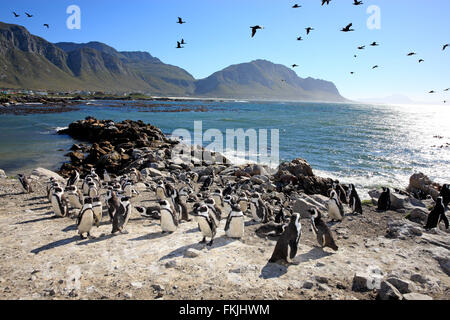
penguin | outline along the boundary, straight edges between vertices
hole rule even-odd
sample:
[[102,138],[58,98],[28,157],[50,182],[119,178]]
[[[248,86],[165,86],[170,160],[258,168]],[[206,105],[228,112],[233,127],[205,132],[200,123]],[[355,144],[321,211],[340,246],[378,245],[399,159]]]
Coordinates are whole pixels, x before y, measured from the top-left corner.
[[47,193],[47,196],[50,202],[51,199],[51,196],[52,192],[50,191],[57,182],[55,178],[51,177],[48,182],[47,185],[46,189]]
[[161,201],[166,199],[167,195],[166,194],[166,189],[164,185],[164,183],[162,180],[158,182],[156,189],[156,196],[157,200]]
[[102,219],[103,211],[102,203],[99,197],[94,197],[92,200],[92,207],[96,220],[96,226],[99,227]]
[[335,242],[332,235],[330,230],[326,223],[322,219],[321,212],[315,208],[307,211],[311,214],[311,222],[312,230],[316,237],[319,244],[322,248],[328,247],[334,250],[334,251],[338,251],[338,247]]
[[275,218],[275,223],[283,223],[287,222],[290,216],[292,215],[293,211],[292,207],[288,207],[287,209],[289,212],[289,214],[287,214],[282,204],[280,203],[279,202],[280,208],[280,209],[276,215]]
[[94,183],[94,180],[90,177],[89,176],[84,179],[81,189],[82,187],[82,191],[84,195],[88,195],[89,191],[89,185],[90,183]]
[[112,190],[109,198],[106,203],[107,203],[108,210],[108,214],[110,218],[110,221],[113,222],[115,214],[119,211],[120,205],[120,200],[117,196],[117,195],[116,191]]
[[82,194],[80,190],[78,189],[76,185],[72,185],[66,188],[67,195],[67,198],[71,206],[71,208],[76,209],[82,209],[83,203],[84,205],[84,199]]
[[238,203],[240,207],[242,212],[245,213],[247,212],[249,207],[248,203],[248,199],[245,193],[241,193],[239,196]]
[[[95,218],[96,219],[92,206],[92,198],[88,197],[84,199],[84,204],[78,216],[77,222],[77,226],[78,232],[81,238],[81,239],[85,239],[90,236],[90,231],[96,222]],[[83,237],[85,233],[87,233],[87,237]]]
[[55,189],[58,188],[62,188],[62,187],[60,183],[55,181],[56,182],[53,182],[48,190],[48,196],[47,194],[49,202],[51,202],[52,197]]
[[298,213],[294,213],[291,217],[289,224],[285,229],[283,233],[278,240],[273,253],[269,261],[271,263],[275,263],[280,260],[288,264],[290,260],[294,259],[297,253],[299,241],[302,233],[301,229],[300,216]]
[[226,187],[223,191],[222,193],[223,197],[228,196],[226,195],[231,195],[233,193],[233,189],[232,184],[231,182],[228,182]]
[[449,205],[450,201],[450,185],[446,184],[444,184],[440,192],[440,196],[442,197],[443,201],[444,208],[445,208]]
[[88,184],[88,196],[92,198],[96,197],[98,196],[98,192],[97,185],[96,186],[95,182],[92,182]]
[[210,187],[211,187],[214,182],[215,178],[215,173],[216,172],[212,171],[212,175],[208,176],[205,180],[200,190],[203,191],[208,191]]
[[383,187],[383,191],[380,196],[378,200],[378,210],[381,211],[386,211],[390,209],[391,204],[390,193],[390,189],[388,188]]
[[223,201],[223,197],[222,192],[220,189],[216,189],[211,195],[218,207],[222,207],[222,209],[224,205]]
[[155,219],[160,219],[160,207],[158,206],[146,207],[139,206],[135,207],[136,211],[140,213],[143,217]]
[[330,199],[328,201],[328,211],[329,215],[333,221],[337,220],[338,221],[342,221],[344,217],[344,209],[342,204],[339,199],[336,191],[332,190],[330,195]]
[[250,204],[253,219],[254,221],[262,223],[267,223],[271,214],[271,212],[269,208],[264,204],[259,194],[255,193],[251,195],[251,206]]
[[180,192],[175,191],[175,196],[173,200],[173,203],[175,210],[180,218],[179,220],[182,221],[190,222],[191,220],[189,217],[189,215],[188,210],[186,204],[181,198]]
[[238,239],[242,238],[244,235],[244,215],[239,206],[233,204],[232,209],[229,215],[226,222],[225,229],[224,229],[226,234],[229,238]]
[[24,190],[24,192],[29,193],[33,193],[33,190],[29,181],[26,176],[22,174],[18,174],[18,177],[21,184]]
[[119,208],[115,214],[114,213],[113,223],[112,234],[117,234],[118,232],[123,233],[129,220],[131,213],[131,209],[130,198],[126,197],[124,197],[120,199],[120,204]]
[[350,183],[348,192],[349,196],[349,205],[352,210],[352,214],[353,214],[357,213],[362,215],[363,213],[363,211],[361,201],[357,192],[355,188],[354,184],[351,184]]
[[232,209],[232,207],[231,206],[233,201],[234,201],[231,195],[228,195],[223,198],[223,207],[224,211],[227,216],[231,213]]
[[130,171],[130,179],[136,183],[141,182],[143,181],[142,174],[136,168],[132,168]]
[[124,194],[125,196],[131,198],[137,195],[139,195],[139,193],[133,186],[131,182],[126,182],[123,188]]
[[59,188],[55,188],[51,199],[51,202],[53,210],[56,216],[61,217],[65,217],[67,216],[69,212],[68,205],[67,201],[64,195],[64,192],[62,188],[58,187]]
[[100,179],[96,172],[95,173],[95,168],[91,168],[90,175],[90,176],[94,181],[97,185],[98,186],[100,186]]
[[216,226],[219,226],[220,222],[222,219],[222,211],[216,204],[214,199],[212,198],[208,198],[204,200],[204,204],[207,205],[212,216],[215,220]]
[[78,171],[76,170],[74,170],[72,174],[68,180],[67,183],[67,187],[72,186],[76,186],[79,181],[80,177],[80,175]]
[[206,205],[202,205],[198,210],[197,220],[199,229],[202,233],[203,237],[202,241],[200,242],[201,244],[206,243],[206,239],[207,237],[211,238],[211,240],[207,245],[212,247],[214,236],[215,238],[217,226],[215,220],[213,216],[214,215],[210,213],[209,207]]
[[161,208],[160,211],[160,223],[162,231],[163,234],[167,232],[172,233],[176,231],[179,224],[177,216],[167,200],[163,200],[159,202]]
[[426,224],[424,227],[427,230],[431,230],[431,229],[439,227],[440,222],[444,220],[445,228],[449,230],[449,221],[445,214],[445,209],[443,201],[443,197],[439,196],[436,201],[436,205],[435,206],[431,211],[428,216]]
[[341,202],[342,203],[347,204],[347,199],[346,194],[347,194],[345,190],[341,184],[340,184],[339,180],[335,180],[333,183],[333,189],[336,190],[336,191]]

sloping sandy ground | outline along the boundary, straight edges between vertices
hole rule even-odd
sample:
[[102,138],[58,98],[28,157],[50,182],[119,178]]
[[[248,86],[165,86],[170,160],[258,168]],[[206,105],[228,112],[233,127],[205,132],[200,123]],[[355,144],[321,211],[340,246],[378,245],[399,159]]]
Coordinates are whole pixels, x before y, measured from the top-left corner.
[[[182,224],[176,232],[170,235],[161,235],[159,221],[145,219],[135,212],[127,227],[129,234],[110,236],[112,227],[107,216],[99,228],[94,228],[92,234],[96,239],[81,240],[77,233],[75,220],[67,218],[58,219],[54,217],[51,207],[45,196],[44,179],[33,194],[23,194],[18,180],[0,179],[0,299],[303,299],[374,299],[376,295],[374,291],[362,293],[352,291],[352,282],[356,273],[378,274],[384,278],[394,275],[410,282],[414,292],[425,294],[436,299],[449,299],[450,279],[436,257],[448,258],[450,249],[449,234],[442,231],[415,237],[408,237],[404,240],[386,238],[387,222],[402,219],[403,215],[394,212],[378,213],[366,206],[364,216],[349,216],[343,222],[332,227],[339,249],[336,253],[329,249],[320,249],[310,229],[309,220],[302,220],[303,230],[295,265],[285,266],[267,263],[277,242],[255,236],[257,226],[248,221],[244,240],[236,241],[226,238],[223,229],[226,221],[222,222],[212,248],[198,243],[202,238],[194,221]],[[149,206],[153,204],[154,193],[143,191],[131,204]]]

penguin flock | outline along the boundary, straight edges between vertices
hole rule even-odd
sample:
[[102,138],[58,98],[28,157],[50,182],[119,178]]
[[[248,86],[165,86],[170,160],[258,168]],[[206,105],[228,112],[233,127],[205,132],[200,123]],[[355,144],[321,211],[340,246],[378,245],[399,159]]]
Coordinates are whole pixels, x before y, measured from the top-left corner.
[[[282,199],[275,193],[264,192],[252,186],[248,180],[243,182],[226,182],[212,170],[209,175],[200,175],[195,172],[172,172],[166,176],[144,178],[141,172],[134,168],[119,176],[110,175],[105,169],[101,178],[93,167],[83,179],[77,170],[73,171],[65,184],[50,177],[46,188],[48,200],[56,217],[75,219],[78,233],[81,239],[93,238],[91,232],[94,227],[110,223],[112,227],[111,235],[128,234],[127,226],[134,211],[144,218],[158,220],[162,234],[171,234],[177,231],[180,224],[195,219],[202,244],[212,247],[219,228],[223,228],[226,237],[239,240],[244,237],[247,219],[250,225],[261,225],[259,229],[270,230],[279,238],[269,262],[291,263],[296,255],[302,233],[301,214],[294,211],[288,199]],[[344,206],[348,206],[352,215],[363,215],[363,206],[354,184],[343,185],[336,179],[328,191],[329,197],[327,203],[328,211],[324,213],[314,206],[308,210],[311,229],[321,249],[328,248],[338,252],[338,246],[329,227],[329,223],[340,223],[346,218]],[[424,228],[428,230],[435,228],[443,221],[448,230],[449,224],[445,212],[450,200],[450,185],[445,184],[442,188],[435,207],[431,210]],[[138,184],[140,188],[155,195],[153,199],[146,200],[155,203],[151,206],[133,206],[133,198],[139,195]],[[389,188],[384,188],[378,200],[378,211],[386,211],[391,209],[391,192]],[[272,185],[272,190],[288,195],[294,190],[291,181],[282,185]],[[25,193],[33,193],[29,179],[21,173],[18,177]]]

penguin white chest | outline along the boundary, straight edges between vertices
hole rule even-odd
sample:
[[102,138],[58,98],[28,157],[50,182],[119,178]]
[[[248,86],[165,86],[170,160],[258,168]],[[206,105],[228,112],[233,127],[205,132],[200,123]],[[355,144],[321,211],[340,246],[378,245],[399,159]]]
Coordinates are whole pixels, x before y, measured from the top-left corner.
[[161,227],[163,232],[175,232],[177,228],[173,220],[173,218],[171,214],[165,210],[161,210]]
[[331,218],[337,220],[341,220],[342,218],[339,208],[334,200],[329,200],[328,203],[328,211]]
[[165,196],[164,189],[160,187],[159,186],[156,190],[156,195],[158,200],[164,200],[165,198]]
[[253,220],[257,222],[261,222],[260,216],[259,218],[257,214],[257,209],[256,205],[252,202],[251,204],[250,202],[250,209],[252,216]]
[[199,217],[198,220],[199,227],[204,237],[212,237],[212,231],[210,226],[208,222],[205,218],[201,217]]
[[230,222],[230,224],[229,228],[226,233],[228,237],[233,238],[242,238],[244,235],[244,217],[233,217]]
[[102,206],[100,205],[93,207],[93,211],[97,221],[98,221],[98,225],[99,225],[102,219],[103,212],[102,211]]
[[62,211],[61,213],[61,207],[60,209],[59,202],[57,196],[53,195],[51,199],[51,202],[53,210],[56,216],[61,217],[64,215]]
[[77,196],[73,194],[69,194],[68,196],[70,204],[71,204],[72,208],[81,209],[82,207],[82,205],[78,197],[79,196]]
[[245,213],[246,212],[248,208],[248,204],[247,201],[242,200],[242,201],[239,202],[239,205],[241,209],[241,211]]
[[94,214],[93,210],[89,209],[85,211],[78,227],[78,229],[80,234],[89,233],[94,223]]

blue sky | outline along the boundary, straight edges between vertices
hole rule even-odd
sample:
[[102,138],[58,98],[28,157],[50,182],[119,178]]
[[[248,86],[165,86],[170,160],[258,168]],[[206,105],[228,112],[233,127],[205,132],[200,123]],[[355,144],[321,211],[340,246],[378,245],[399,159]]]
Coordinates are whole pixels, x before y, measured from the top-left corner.
[[[32,33],[53,42],[65,41],[78,42],[98,41],[103,42],[121,51],[147,51],[164,62],[182,67],[197,78],[203,78],[229,65],[259,59],[265,59],[288,66],[295,63],[301,66],[295,70],[299,76],[318,78],[333,81],[344,96],[351,99],[382,97],[394,94],[403,94],[419,101],[435,101],[450,100],[450,93],[444,94],[443,89],[450,87],[450,48],[443,52],[442,45],[450,42],[450,0],[363,0],[364,4],[360,6],[352,6],[352,0],[332,0],[329,6],[322,7],[320,0],[135,0],[124,1],[116,0],[15,0],[0,2],[0,21],[23,25]],[[70,30],[66,28],[67,7],[74,4],[81,8],[81,30]],[[381,30],[369,30],[365,24],[370,15],[366,11],[370,5],[377,5],[381,11]],[[249,26],[257,24],[265,27],[252,40]],[[346,33],[338,31],[352,21],[356,32]],[[175,50],[176,41],[182,38],[188,43],[184,50]],[[189,23],[181,25],[175,23],[179,15]],[[310,26],[316,29],[307,37],[304,28]],[[413,50],[419,55],[411,58],[405,55]],[[302,8],[290,9],[295,2],[301,4]],[[380,47],[368,47],[374,41],[380,43]],[[359,45],[367,45],[364,51],[356,50]],[[32,19],[25,16],[24,11],[35,15]],[[22,17],[14,18],[12,11],[19,13]],[[50,30],[43,27],[43,23],[50,23]],[[429,90],[437,91],[437,95],[428,95]],[[300,34],[305,41],[295,41]],[[380,69],[372,70],[372,65],[379,65]],[[418,58],[423,58],[425,62],[419,65]]]

